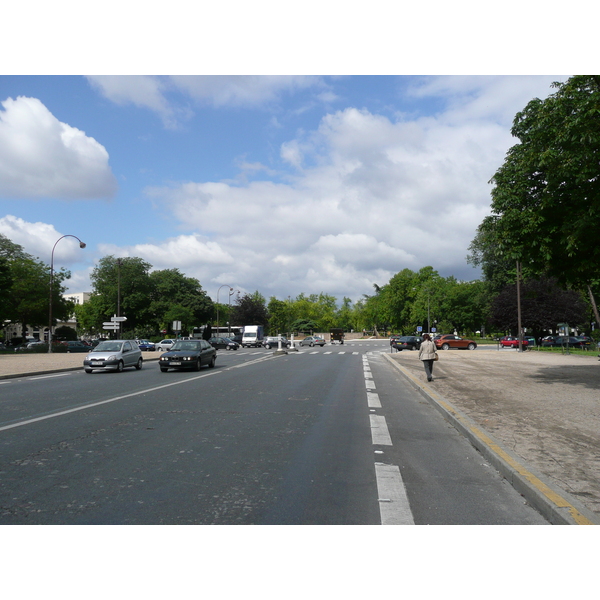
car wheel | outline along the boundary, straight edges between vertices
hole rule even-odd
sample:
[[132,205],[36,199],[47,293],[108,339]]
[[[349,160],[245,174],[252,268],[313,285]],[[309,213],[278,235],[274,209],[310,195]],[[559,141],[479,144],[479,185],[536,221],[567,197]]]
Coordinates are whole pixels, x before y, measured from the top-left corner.
[[265,348],[269,350],[271,347],[268,343],[267,345],[266,343]]
[[471,343],[468,345],[468,349],[470,350],[474,350],[476,347],[477,346],[473,343]]
[[215,368],[216,358],[217,357],[213,356],[209,364],[209,368]]
[[142,369],[142,365],[143,361],[141,357],[140,357],[135,367],[137,370],[141,370]]
[[313,345],[312,341],[309,345],[310,347],[314,347],[314,343]]
[[193,370],[196,371],[200,371],[201,367],[201,360],[199,357],[195,365],[194,366]]
[[442,349],[445,350],[449,350],[450,347],[449,344],[445,343],[443,344],[442,345]]
[[121,373],[123,370],[124,369],[124,365],[123,361],[119,361],[117,368],[117,372]]

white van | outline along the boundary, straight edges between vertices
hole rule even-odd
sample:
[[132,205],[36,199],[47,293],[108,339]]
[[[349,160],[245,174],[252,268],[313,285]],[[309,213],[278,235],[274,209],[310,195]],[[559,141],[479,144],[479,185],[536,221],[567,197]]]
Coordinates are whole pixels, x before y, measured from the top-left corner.
[[244,327],[244,331],[242,335],[242,340],[241,344],[243,348],[250,347],[261,347],[263,342],[264,337],[264,333],[263,326],[257,325],[250,325]]

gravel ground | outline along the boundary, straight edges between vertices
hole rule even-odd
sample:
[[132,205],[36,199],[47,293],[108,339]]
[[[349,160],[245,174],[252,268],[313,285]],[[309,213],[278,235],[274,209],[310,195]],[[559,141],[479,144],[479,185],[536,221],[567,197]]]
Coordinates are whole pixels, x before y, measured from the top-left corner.
[[[479,349],[475,351],[450,350],[438,352],[440,359],[434,365],[434,381],[427,384],[530,465],[547,476],[558,486],[579,499],[581,503],[596,514],[600,514],[600,364],[596,352],[590,352],[590,357],[530,351]],[[425,383],[426,377],[417,352],[403,351],[391,354],[392,358]]]

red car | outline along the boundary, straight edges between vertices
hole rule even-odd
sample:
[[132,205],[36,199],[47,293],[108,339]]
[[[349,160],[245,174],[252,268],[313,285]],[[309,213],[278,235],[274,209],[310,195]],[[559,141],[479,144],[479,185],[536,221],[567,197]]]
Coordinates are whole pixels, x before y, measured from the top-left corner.
[[[510,336],[506,336],[500,339],[500,345],[504,347],[519,348],[519,339],[516,337]],[[523,339],[522,342],[522,347],[528,346],[527,340]]]

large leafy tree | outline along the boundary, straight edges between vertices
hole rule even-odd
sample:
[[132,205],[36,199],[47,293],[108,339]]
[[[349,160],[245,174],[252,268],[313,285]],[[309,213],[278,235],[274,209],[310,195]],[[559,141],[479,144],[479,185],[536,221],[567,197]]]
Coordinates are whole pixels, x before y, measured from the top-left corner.
[[232,310],[231,319],[237,324],[242,326],[249,325],[257,325],[266,326],[268,323],[268,312],[265,299],[257,290],[254,294],[245,294],[236,300],[236,304]]
[[137,257],[117,258],[111,255],[101,258],[90,277],[93,286],[93,290],[86,313],[95,315],[95,319],[102,319],[95,322],[96,327],[116,313],[127,317],[127,329],[132,330],[139,326],[147,324],[152,318],[150,310],[150,305],[152,294],[152,284],[149,273],[151,265],[142,259]]
[[[150,289],[150,299],[149,314],[154,326],[167,329],[171,326],[173,320],[185,320],[187,328],[206,324],[213,314],[213,302],[207,295],[197,279],[185,276],[177,268],[158,270],[149,274]],[[175,305],[187,309],[186,318],[174,319],[171,311]]]
[[[567,323],[571,326],[577,326],[583,324],[587,319],[587,310],[580,293],[572,290],[564,290],[558,284],[556,279],[543,277],[538,279],[530,279],[524,282],[521,287],[521,304],[522,326],[533,331],[536,338],[549,329],[556,330],[559,323]],[[492,322],[494,326],[503,331],[518,332],[517,298],[516,284],[508,286],[497,295],[492,302]]]
[[515,117],[511,133],[520,141],[509,150],[503,164],[492,179],[492,215],[485,220],[480,228],[483,235],[490,236],[496,244],[496,255],[507,260],[520,261],[527,268],[556,277],[561,285],[587,290],[598,324],[600,320],[595,298],[600,288],[600,246],[594,240],[600,228],[600,76],[574,76],[566,82],[553,84],[557,91],[544,100],[534,99]]
[[[16,244],[0,233],[0,285],[4,287],[0,311],[1,322],[8,321],[19,323],[24,327],[28,325],[40,327],[47,326],[49,317],[50,283],[50,266],[26,253],[20,245]],[[70,277],[70,272],[63,269],[53,272],[52,312],[54,324],[58,320],[66,320],[72,314],[74,303],[63,298],[66,288],[62,283]]]

